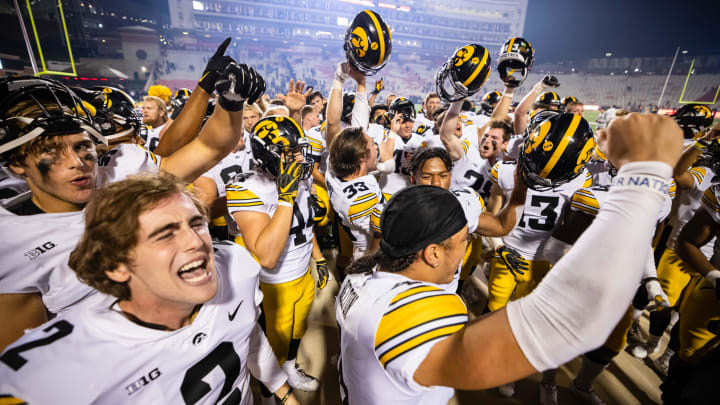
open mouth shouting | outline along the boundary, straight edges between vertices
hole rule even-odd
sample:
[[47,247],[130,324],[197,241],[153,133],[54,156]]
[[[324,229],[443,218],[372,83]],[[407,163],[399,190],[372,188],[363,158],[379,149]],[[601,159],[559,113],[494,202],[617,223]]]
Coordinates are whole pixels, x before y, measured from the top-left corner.
[[186,283],[192,285],[200,285],[208,281],[212,278],[212,274],[208,267],[208,262],[207,258],[199,258],[187,263],[181,267],[177,274]]

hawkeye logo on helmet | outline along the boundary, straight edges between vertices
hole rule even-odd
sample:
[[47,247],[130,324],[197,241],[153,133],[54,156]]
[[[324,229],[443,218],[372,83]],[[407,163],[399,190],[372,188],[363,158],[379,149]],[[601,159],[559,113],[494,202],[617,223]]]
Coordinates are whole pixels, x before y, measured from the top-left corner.
[[[454,66],[460,66],[471,58],[474,51],[472,46],[465,46],[457,51],[454,58]],[[473,62],[477,64],[480,61],[476,62],[473,59]]]
[[355,51],[359,57],[364,57],[369,47],[373,50],[377,50],[379,44],[375,43],[369,44],[368,36],[366,31],[361,27],[355,27],[352,32],[352,38],[351,42]]
[[289,141],[284,138],[279,136],[280,132],[276,122],[271,120],[261,122],[256,132],[256,136],[261,139],[267,139],[274,143],[280,143],[284,145],[289,145]]

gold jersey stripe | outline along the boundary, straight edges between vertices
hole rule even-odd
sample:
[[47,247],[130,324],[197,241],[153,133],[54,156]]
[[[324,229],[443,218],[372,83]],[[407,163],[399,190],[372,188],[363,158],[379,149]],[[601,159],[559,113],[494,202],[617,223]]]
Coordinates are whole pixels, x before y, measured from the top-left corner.
[[260,201],[258,202],[236,203],[228,203],[227,206],[230,207],[243,207],[256,206],[260,206],[264,205],[264,203]]
[[551,172],[564,152],[572,136],[578,127],[581,121],[582,117],[579,115],[574,115],[572,120],[566,131],[563,136],[563,138],[548,162],[539,175],[544,178]]
[[442,291],[438,287],[430,286],[419,286],[407,290],[395,296],[391,302],[392,305],[399,301],[407,297],[420,293],[430,291]]
[[0,405],[20,405],[27,404],[27,402],[19,398],[7,395],[0,395]]
[[388,363],[407,352],[416,348],[430,341],[449,336],[456,332],[464,327],[465,322],[444,326],[421,333],[398,345],[379,356],[378,359],[384,368]]
[[720,212],[720,202],[719,204],[717,198],[715,195],[713,191],[713,187],[707,189],[704,193],[702,198],[702,202],[717,212]]
[[260,200],[260,198],[251,191],[244,188],[238,189],[226,189],[226,196],[228,201],[233,200]]
[[465,140],[461,142],[461,144],[464,150],[464,153],[467,155],[469,147],[469,141]]
[[408,302],[400,305],[385,314],[381,320],[376,332],[375,345],[376,350],[382,345],[398,336],[430,322],[456,316],[467,316],[467,310],[459,297],[454,294],[444,294],[423,296]]

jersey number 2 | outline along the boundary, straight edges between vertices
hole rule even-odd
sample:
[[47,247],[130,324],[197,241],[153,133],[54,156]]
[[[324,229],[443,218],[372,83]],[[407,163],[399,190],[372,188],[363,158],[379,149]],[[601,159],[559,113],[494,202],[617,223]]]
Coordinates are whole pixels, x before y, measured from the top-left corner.
[[0,357],[0,360],[15,371],[18,371],[28,360],[20,355],[22,352],[50,344],[70,334],[74,328],[72,324],[64,320],[60,320],[44,329],[43,332],[49,332],[54,329],[57,329],[54,333],[46,337],[23,344],[7,351]]
[[187,405],[191,405],[200,401],[205,395],[211,391],[210,385],[203,380],[218,366],[225,373],[225,381],[218,398],[222,400],[229,392],[230,394],[222,404],[225,405],[231,405],[240,404],[242,397],[242,393],[240,389],[236,387],[233,390],[233,385],[239,376],[241,368],[241,362],[231,342],[222,342],[211,352],[201,360],[190,368],[186,372],[180,388],[183,399]]

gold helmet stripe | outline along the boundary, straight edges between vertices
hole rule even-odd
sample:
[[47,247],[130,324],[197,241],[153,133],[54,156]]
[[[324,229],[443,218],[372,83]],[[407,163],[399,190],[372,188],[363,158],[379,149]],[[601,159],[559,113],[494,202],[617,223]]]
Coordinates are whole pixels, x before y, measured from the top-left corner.
[[483,69],[487,60],[489,53],[487,49],[483,48],[484,49],[484,53],[482,58],[476,69],[468,79],[464,82],[463,83],[464,86],[468,86],[478,75]]
[[363,11],[368,14],[372,20],[375,26],[376,30],[378,34],[379,48],[380,55],[377,63],[378,65],[382,64],[385,58],[385,43],[381,25],[373,12],[369,10]]
[[304,132],[300,126],[299,126],[295,120],[289,117],[287,117],[287,120],[291,122],[297,129],[300,135],[300,138],[304,138],[305,136]]
[[513,46],[516,39],[514,36],[510,41],[509,45],[506,51],[507,52],[511,52]]
[[574,114],[571,122],[563,136],[563,138],[548,162],[539,175],[541,177],[545,178],[552,170],[564,152],[570,140],[577,129],[582,118],[580,115]]

